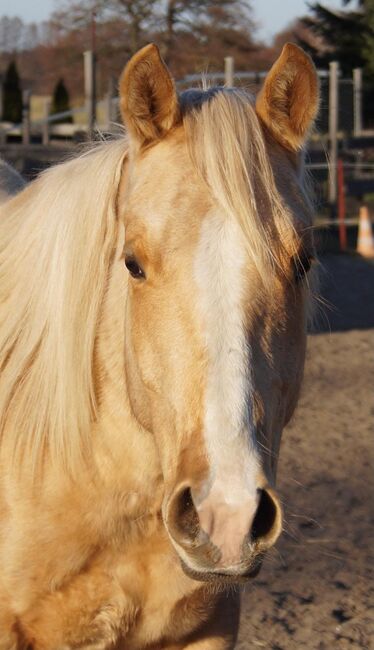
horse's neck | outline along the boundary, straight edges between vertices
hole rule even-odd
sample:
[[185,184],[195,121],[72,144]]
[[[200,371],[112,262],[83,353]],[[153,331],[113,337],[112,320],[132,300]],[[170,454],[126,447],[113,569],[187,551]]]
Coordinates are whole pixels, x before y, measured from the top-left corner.
[[99,415],[93,438],[95,464],[100,470],[104,482],[108,485],[114,485],[121,490],[139,494],[154,501],[155,494],[162,491],[160,467],[153,436],[142,428],[133,415],[128,396],[125,373],[125,334],[126,290],[123,281],[124,270],[119,263],[114,263],[108,290],[105,298],[98,336],[95,363],[96,380],[98,385]]

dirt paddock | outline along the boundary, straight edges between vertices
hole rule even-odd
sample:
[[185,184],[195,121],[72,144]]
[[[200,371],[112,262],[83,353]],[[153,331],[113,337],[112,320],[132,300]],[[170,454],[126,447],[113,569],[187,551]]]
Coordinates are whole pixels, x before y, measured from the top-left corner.
[[321,259],[323,268],[322,273],[321,294],[331,305],[319,319],[318,331],[310,335],[304,385],[297,413],[284,433],[279,465],[278,484],[285,510],[285,532],[257,579],[246,587],[243,597],[241,627],[237,650],[264,648],[270,650],[353,650],[374,648],[374,547],[373,524],[374,490],[374,264],[355,256],[327,255]]

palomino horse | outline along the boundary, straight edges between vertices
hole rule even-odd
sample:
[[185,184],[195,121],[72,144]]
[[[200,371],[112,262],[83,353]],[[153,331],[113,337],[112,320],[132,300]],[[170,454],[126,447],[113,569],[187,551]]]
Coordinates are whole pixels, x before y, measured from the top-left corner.
[[120,81],[121,109],[130,137],[103,144],[78,158],[47,171],[3,207],[0,217],[1,238],[0,259],[1,472],[0,477],[0,648],[47,650],[82,648],[223,650],[234,647],[238,623],[238,597],[229,585],[254,577],[266,551],[274,544],[281,531],[281,511],[273,485],[280,436],[295,407],[303,370],[308,289],[305,277],[313,254],[310,231],[311,211],[301,184],[298,154],[317,111],[318,85],[312,61],[296,46],[287,45],[270,72],[256,101],[244,90],[220,88],[187,91],[178,98],[172,80],[155,46],[149,45],[132,58]]

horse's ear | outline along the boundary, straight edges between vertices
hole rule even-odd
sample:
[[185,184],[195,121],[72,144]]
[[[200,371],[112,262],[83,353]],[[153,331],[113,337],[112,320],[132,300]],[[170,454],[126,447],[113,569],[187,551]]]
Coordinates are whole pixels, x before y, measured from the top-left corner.
[[300,48],[294,44],[288,43],[284,47],[280,56],[271,69],[257,98],[256,109],[258,115],[275,138],[284,146],[294,151],[298,150],[303,144],[310,128],[317,114],[319,101],[319,88],[318,77],[314,66],[309,56]]
[[130,136],[137,146],[142,146],[161,139],[179,120],[178,100],[173,80],[162,58],[156,45],[150,44],[143,48],[132,57],[125,68],[120,80],[120,103],[123,120],[128,129]]

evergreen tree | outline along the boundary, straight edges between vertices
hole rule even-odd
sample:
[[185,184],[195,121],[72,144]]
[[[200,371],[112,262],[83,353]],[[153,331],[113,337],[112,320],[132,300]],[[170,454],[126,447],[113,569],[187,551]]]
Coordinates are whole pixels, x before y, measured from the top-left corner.
[[3,85],[3,111],[2,120],[19,124],[22,120],[22,93],[20,85],[20,80],[15,61],[11,61],[7,69]]
[[[57,82],[54,88],[52,102],[51,111],[51,115],[57,114],[63,112],[70,110],[70,105],[69,94],[67,89],[62,78]],[[57,123],[72,123],[72,116],[68,116],[66,117],[62,117],[57,120]]]
[[[303,18],[302,22],[310,31],[321,39],[321,47],[313,45],[306,41],[299,39],[300,45],[311,54],[318,67],[327,68],[330,61],[337,60],[344,74],[350,75],[353,68],[360,67],[369,75],[374,73],[374,0],[361,0],[357,9],[349,11],[338,11],[329,9],[318,3],[311,5],[312,16]],[[348,5],[350,0],[343,0],[343,4]]]
[[[338,11],[329,9],[318,3],[311,5],[312,16],[301,19],[302,24],[313,34],[318,37],[317,43],[312,44],[306,40],[298,38],[299,43],[313,58],[317,66],[326,69],[332,60],[337,60],[344,76],[351,77],[353,68],[362,68],[364,84],[363,89],[363,115],[365,128],[373,128],[373,117],[372,108],[374,101],[374,0],[359,0],[356,9],[352,10]],[[344,6],[351,4],[351,0],[341,0]],[[343,98],[342,103],[342,116],[346,114]]]
[[362,48],[363,57],[365,61],[365,69],[366,75],[370,78],[372,86],[374,86],[374,0],[364,0],[365,20],[366,29],[364,33],[364,40]]

